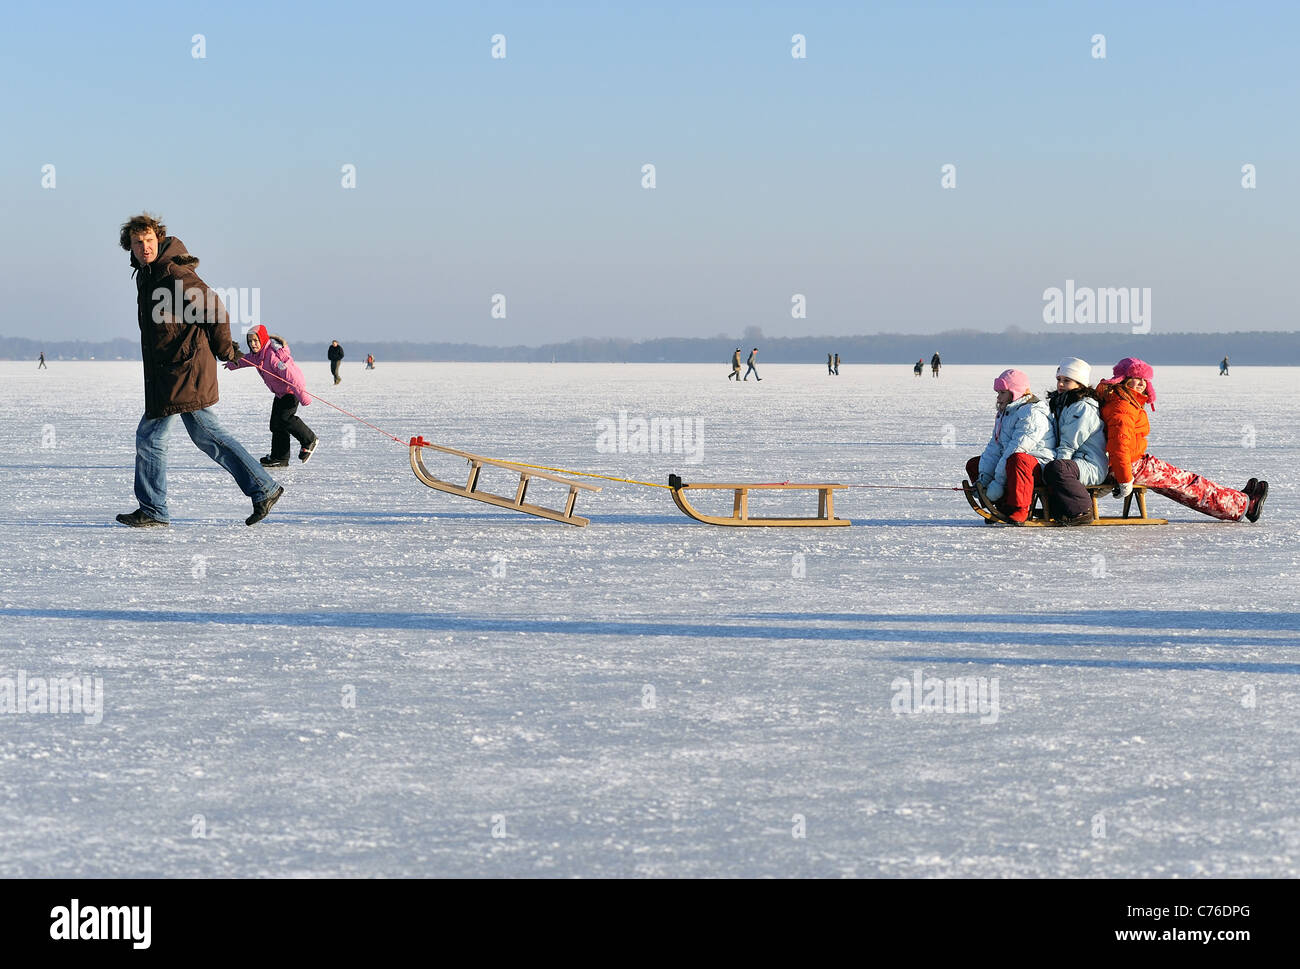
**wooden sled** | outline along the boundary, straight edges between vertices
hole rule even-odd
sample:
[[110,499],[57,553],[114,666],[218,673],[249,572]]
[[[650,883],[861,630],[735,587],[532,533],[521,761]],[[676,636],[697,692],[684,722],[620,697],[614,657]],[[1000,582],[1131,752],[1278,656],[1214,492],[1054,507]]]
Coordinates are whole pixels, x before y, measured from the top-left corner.
[[[1168,524],[1167,520],[1148,517],[1145,498],[1146,487],[1135,487],[1130,495],[1125,498],[1123,508],[1123,517],[1102,517],[1099,512],[1098,497],[1112,492],[1114,485],[1087,486],[1092,502],[1093,521],[1089,525],[1159,525]],[[1005,524],[1004,520],[993,511],[994,504],[979,486],[963,479],[962,488],[970,506],[989,524]],[[1047,517],[1045,496],[1040,488],[1036,487],[1031,502],[1029,518],[1020,525],[1041,527],[1056,524]],[[1139,511],[1138,515],[1130,517],[1130,508],[1135,497]]]
[[[529,468],[522,468],[507,462],[430,443],[417,436],[409,441],[409,456],[412,469],[418,479],[430,488],[515,511],[581,527],[588,524],[590,520],[573,514],[578,490],[599,492],[601,487],[572,480]],[[463,486],[439,479],[431,474],[424,465],[421,455],[423,447],[465,458],[470,466],[467,484]],[[558,482],[570,488],[564,511],[524,502],[529,482],[533,477]],[[521,475],[513,498],[481,491],[477,487],[481,469],[484,465],[505,468]]]
[[[722,526],[846,526],[851,524],[850,520],[835,517],[833,511],[833,491],[848,487],[841,484],[803,483],[759,484],[731,483],[684,483],[678,475],[670,475],[668,480],[674,501],[679,509],[689,517],[705,523]],[[748,509],[748,493],[752,490],[815,490],[819,492],[818,515],[814,518],[750,517]],[[704,514],[692,506],[682,493],[687,489],[706,490],[730,490],[734,492],[732,516],[727,517]]]

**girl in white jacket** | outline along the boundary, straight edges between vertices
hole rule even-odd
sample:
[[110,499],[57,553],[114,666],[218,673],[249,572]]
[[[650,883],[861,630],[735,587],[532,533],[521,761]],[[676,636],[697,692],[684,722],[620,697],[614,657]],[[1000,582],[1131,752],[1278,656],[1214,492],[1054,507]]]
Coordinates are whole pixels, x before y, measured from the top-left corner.
[[1093,522],[1092,501],[1087,486],[1103,484],[1109,474],[1104,423],[1101,417],[1097,395],[1090,385],[1090,367],[1084,360],[1071,357],[1061,361],[1056,373],[1057,390],[1048,394],[1047,402],[1056,433],[1054,459],[1043,468],[1048,514],[1058,525],[1083,525]]
[[992,435],[982,455],[967,462],[967,477],[981,486],[1001,520],[1011,524],[1022,524],[1028,517],[1035,484],[1041,482],[1040,466],[1054,458],[1055,436],[1047,406],[1031,393],[1029,377],[1019,370],[1007,369],[994,380],[994,389],[997,393],[997,414]]

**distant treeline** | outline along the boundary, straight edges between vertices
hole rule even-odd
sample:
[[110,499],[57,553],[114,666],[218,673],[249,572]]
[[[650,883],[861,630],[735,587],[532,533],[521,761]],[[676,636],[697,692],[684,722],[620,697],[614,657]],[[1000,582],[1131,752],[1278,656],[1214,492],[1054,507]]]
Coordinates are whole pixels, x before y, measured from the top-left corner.
[[[827,354],[839,353],[843,364],[911,364],[938,351],[944,364],[1052,364],[1067,356],[1080,356],[1095,365],[1105,365],[1126,356],[1137,356],[1159,365],[1215,365],[1227,354],[1236,365],[1300,365],[1300,332],[1247,331],[1215,334],[1193,333],[1149,334],[1088,333],[1076,328],[1031,332],[1013,327],[999,334],[962,329],[927,335],[892,334],[812,337],[765,337],[753,327],[741,337],[721,335],[707,338],[668,338],[645,340],[586,338],[538,346],[491,347],[462,343],[419,343],[340,339],[347,355],[345,364],[363,364],[367,354],[373,354],[378,362],[401,361],[700,363],[727,364],[738,345],[744,357],[757,345],[760,363],[825,364]],[[36,359],[42,349],[49,360],[139,360],[138,340],[119,339],[97,343],[82,341],[38,341],[27,338],[0,337],[0,359]],[[299,361],[326,360],[328,341],[293,340],[294,355]]]

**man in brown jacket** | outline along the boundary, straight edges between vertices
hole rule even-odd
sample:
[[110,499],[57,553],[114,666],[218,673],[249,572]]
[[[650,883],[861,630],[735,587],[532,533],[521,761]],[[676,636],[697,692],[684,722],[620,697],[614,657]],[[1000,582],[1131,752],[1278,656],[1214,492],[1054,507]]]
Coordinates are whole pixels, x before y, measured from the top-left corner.
[[241,355],[231,340],[228,314],[218,298],[195,273],[199,260],[189,254],[179,239],[167,236],[166,226],[146,213],[131,218],[121,227],[120,245],[130,252],[137,290],[137,311],[144,373],[145,411],[136,433],[135,493],[140,505],[135,512],[117,515],[117,522],[137,528],[169,524],[166,496],[167,438],[172,419],[179,414],[194,444],[226,470],[253,503],[253,513],[245,522],[251,526],[265,517],[284,491],[250,454],[222,428],[211,408],[219,399],[215,359],[234,360]]

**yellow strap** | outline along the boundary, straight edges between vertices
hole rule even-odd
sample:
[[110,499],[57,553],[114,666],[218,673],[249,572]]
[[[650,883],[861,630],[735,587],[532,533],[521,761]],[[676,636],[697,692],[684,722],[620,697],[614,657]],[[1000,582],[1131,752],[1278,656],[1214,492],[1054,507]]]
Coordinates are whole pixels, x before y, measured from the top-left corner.
[[561,468],[530,464],[502,459],[494,459],[506,464],[580,476],[584,476],[635,484],[649,487],[670,488],[666,485],[637,480],[590,473]]

